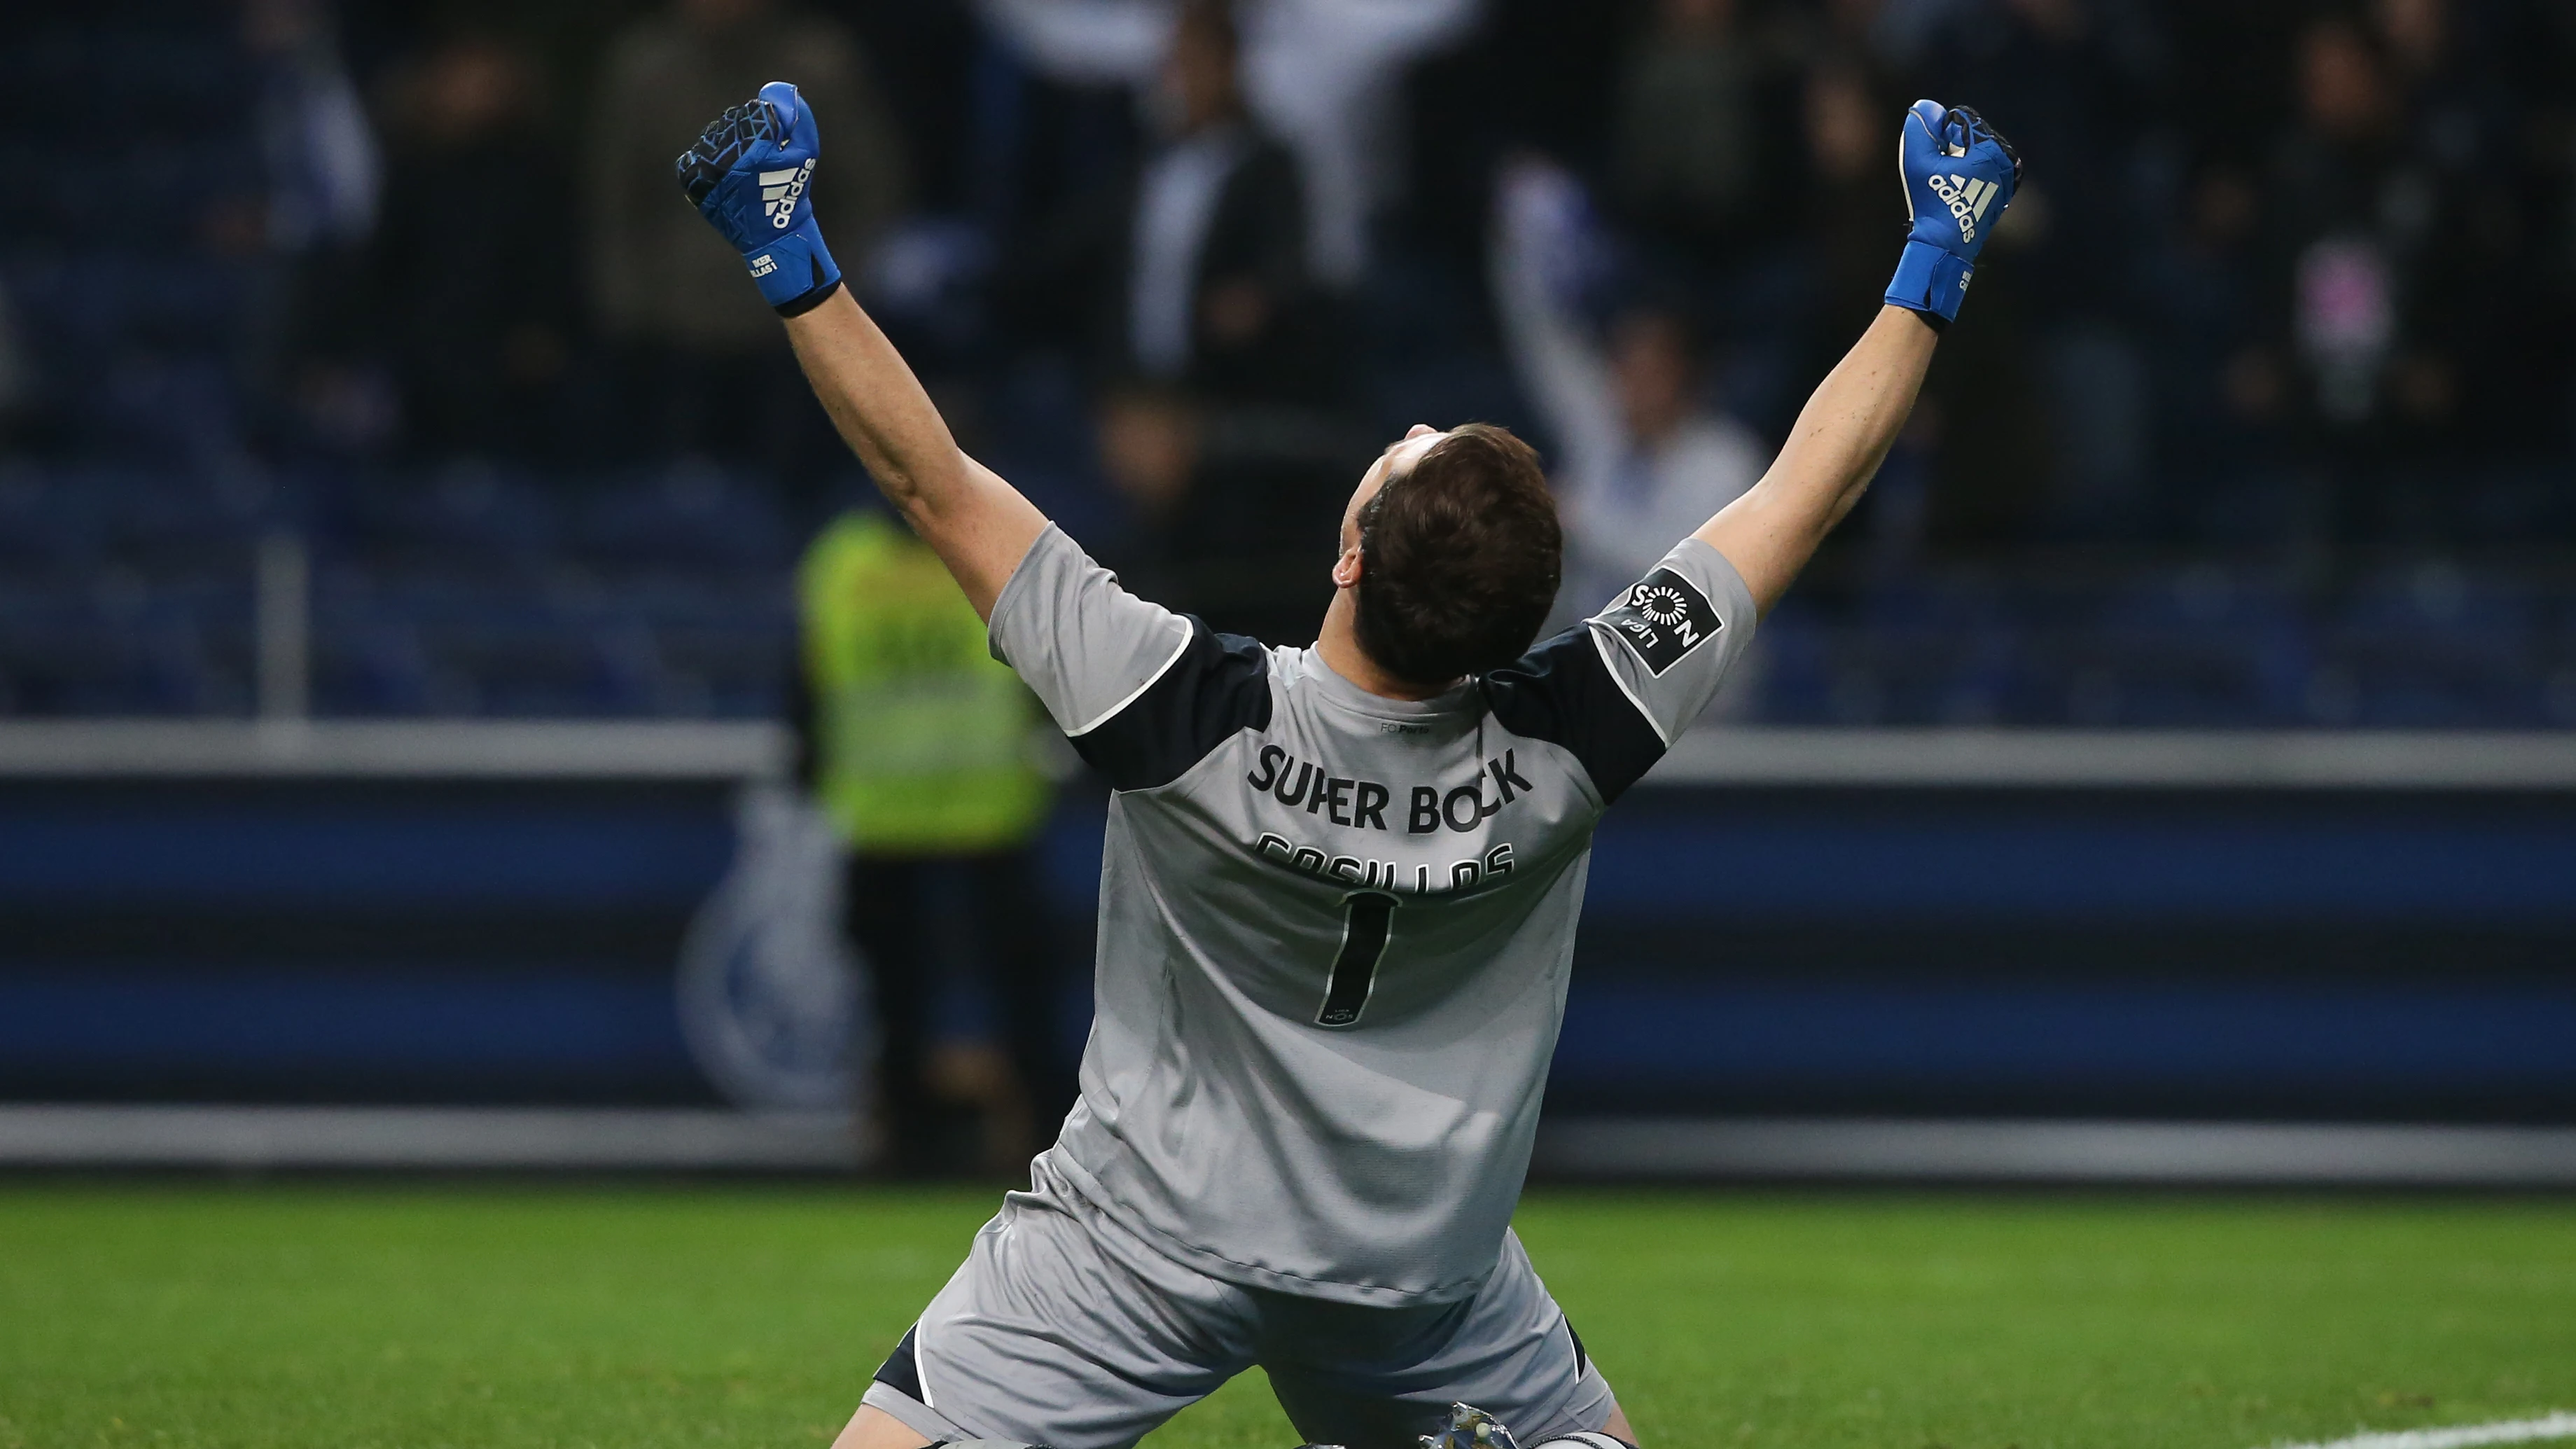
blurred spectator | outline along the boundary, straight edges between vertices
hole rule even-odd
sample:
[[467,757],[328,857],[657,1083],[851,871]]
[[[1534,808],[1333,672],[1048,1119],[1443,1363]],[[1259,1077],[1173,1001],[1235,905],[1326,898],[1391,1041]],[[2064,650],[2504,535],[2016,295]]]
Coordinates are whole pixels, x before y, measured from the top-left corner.
[[1098,405],[1097,431],[1103,471],[1112,487],[1135,509],[1150,530],[1166,526],[1185,501],[1199,466],[1200,418],[1188,399],[1173,389],[1125,385],[1106,390]]
[[1838,53],[1822,59],[1810,69],[1802,99],[1809,183],[1803,245],[1815,275],[1816,322],[1803,359],[1806,372],[1820,376],[1848,349],[1879,311],[1908,218],[1902,191],[1888,182],[1888,118],[1903,105],[1875,92],[1863,65]]
[[[1800,379],[1819,378],[1835,364],[1878,315],[1908,219],[1902,190],[1888,183],[1887,119],[1904,105],[1875,87],[1865,61],[1854,51],[1835,49],[1818,56],[1808,68],[1801,109],[1809,174],[1802,239],[1813,301],[1796,363]],[[1900,442],[1899,465],[1885,469],[1854,517],[1827,539],[1822,556],[1828,586],[1843,570],[1842,561],[1868,540],[1867,551],[1890,565],[1913,558],[1923,542],[1925,500],[1921,467],[1904,466],[1913,461],[1911,441]],[[1839,15],[1855,9],[1848,4],[1835,7]]]
[[326,247],[354,247],[364,241],[374,225],[382,166],[365,111],[345,70],[325,6],[318,0],[250,0],[245,12],[246,44],[261,63],[259,132],[271,179],[266,218],[269,244],[280,253],[299,254]]
[[1035,219],[1010,266],[1012,302],[1021,313],[1060,311],[1065,296],[1088,299],[1092,310],[1086,343],[1096,375],[1228,403],[1313,399],[1333,387],[1326,311],[1307,262],[1304,189],[1293,156],[1247,114],[1239,81],[1239,38],[1223,0],[1194,0],[1179,10],[1147,109],[1155,129],[1138,164],[1115,182],[1068,198],[1052,215]]
[[1989,306],[1995,269],[1980,273],[1980,315],[2018,310],[2028,324],[2011,344],[2023,348],[2049,427],[2042,474],[2017,526],[2048,525],[2099,541],[2133,528],[2145,501],[2150,440],[2148,371],[2132,337],[2141,242],[2163,218],[2145,200],[2152,194],[2142,164],[2163,51],[2156,15],[2125,0],[1973,0],[1956,6],[1934,33],[1924,60],[1924,82],[1935,94],[1973,104],[2034,162],[1996,239],[2012,248],[2008,286],[2028,298],[2022,310]]
[[[2498,52],[2522,40],[2533,53],[2512,63],[2546,74],[2556,48],[2561,67],[2567,58],[2542,27],[2501,35],[2509,8],[2463,8],[2445,0],[2377,0],[2370,13],[2417,166],[2435,179],[2442,212],[2426,266],[2442,269],[2443,296],[2435,304],[2448,310],[2458,396],[2440,445],[2473,454],[2565,447],[2565,430],[2546,421],[2566,406],[2568,268],[2576,253],[2562,234],[2555,249],[2547,241],[2550,218],[2563,215],[2570,193],[2565,159],[2575,129],[2564,115],[2567,74],[2536,85],[2520,84]],[[2534,150],[2557,153],[2556,166],[2532,166]],[[2535,187],[2535,171],[2556,173]],[[2542,109],[2552,100],[2561,110],[2555,117]],[[2482,284],[2462,284],[2453,270]]]
[[265,260],[256,282],[264,298],[254,311],[247,364],[255,385],[279,405],[292,433],[328,445],[367,447],[382,441],[394,424],[392,403],[368,362],[366,249],[377,219],[383,179],[381,158],[373,129],[345,68],[328,9],[320,0],[247,0],[242,34],[258,75],[257,135],[267,181],[259,225]]
[[1397,161],[1405,152],[1396,131],[1397,91],[1405,70],[1421,57],[1462,38],[1478,19],[1484,0],[1249,0],[1242,12],[1246,41],[1244,82],[1254,113],[1289,144],[1302,161],[1311,203],[1311,255],[1317,275],[1338,288],[1356,284],[1369,261],[1370,226],[1401,181]]
[[599,88],[588,160],[587,191],[594,237],[587,277],[599,323],[625,355],[634,420],[663,452],[756,454],[782,469],[799,470],[831,447],[806,390],[797,379],[775,320],[743,275],[741,259],[678,197],[671,164],[709,121],[771,80],[794,81],[819,118],[827,141],[812,193],[823,228],[845,268],[862,268],[871,243],[901,208],[904,186],[891,127],[854,38],[830,20],[781,12],[776,0],[676,0],[669,9],[633,24],[614,41]]
[[2151,293],[2163,299],[2144,335],[2154,351],[2160,431],[2157,456],[2171,482],[2167,502],[2189,510],[2191,493],[2216,493],[2245,470],[2268,461],[2264,434],[2282,413],[2284,380],[2278,361],[2263,348],[2258,195],[2251,179],[2234,165],[2216,161],[2201,168],[2188,187],[2183,221],[2146,278]]
[[1567,295],[1579,280],[1585,201],[1571,177],[1542,163],[1525,162],[1505,176],[1498,190],[1493,277],[1497,305],[1518,371],[1557,445],[1551,473],[1565,514],[1567,559],[1557,613],[1567,619],[1586,617],[1651,569],[1663,554],[1758,480],[1770,453],[1742,423],[1708,409],[1689,322],[1670,308],[1632,307],[1615,320],[1606,349],[1589,338]]
[[2370,9],[2371,27],[2385,53],[2393,87],[2403,96],[2412,128],[2419,130],[2430,154],[2447,169],[2462,170],[2487,162],[2489,147],[2502,140],[2499,110],[2509,103],[2509,93],[2472,72],[2449,0],[2377,0]]
[[[1887,155],[1902,104],[1921,94],[1976,104],[2023,147],[2031,171],[1866,511],[1826,546],[1807,613],[1858,638],[1925,561],[1971,560],[1994,581],[1998,661],[2068,542],[2109,569],[2221,552],[2307,568],[2435,549],[2549,592],[2576,504],[2576,8],[2549,0],[2338,0],[2318,7],[2106,0],[1331,0],[869,0],[631,0],[573,7],[233,0],[51,13],[41,29],[138,62],[148,97],[86,118],[45,41],[8,99],[21,143],[45,151],[64,129],[119,185],[35,187],[13,209],[0,370],[12,567],[144,556],[101,639],[21,619],[56,671],[13,686],[46,708],[155,709],[229,695],[137,683],[174,577],[138,538],[186,539],[167,568],[220,572],[198,540],[332,500],[367,469],[244,466],[245,425],[276,461],[379,452],[402,434],[425,456],[709,452],[807,476],[842,457],[733,256],[679,201],[668,163],[707,119],[776,75],[803,82],[826,131],[818,202],[844,263],[965,431],[1148,590],[1228,627],[1288,641],[1314,621],[1333,518],[1380,425],[1498,415],[1549,392],[1503,302],[1493,157],[1535,144],[1571,163],[1627,228],[1601,254],[1651,258],[1667,302],[1617,314],[1583,249],[1537,299],[1591,362],[1604,454],[1661,459],[1702,420],[1773,434],[1878,307],[1902,213]],[[576,564],[616,529],[516,484],[431,491],[469,543],[415,543],[413,522],[383,524],[424,567],[490,576],[488,548]],[[608,588],[593,602],[680,651],[664,609],[753,631],[784,626],[735,609],[737,489],[678,526],[692,603]],[[550,683],[520,694],[501,651],[450,654],[424,604],[387,602],[384,657],[453,698],[584,698],[579,648],[544,646]],[[1600,478],[1558,421],[1579,605],[1623,583],[1638,559],[1584,573]],[[864,62],[837,27],[812,12],[860,23],[920,134],[899,167]],[[570,211],[598,246],[513,266],[526,217]],[[908,165],[943,209],[878,238]],[[388,520],[424,500],[417,470],[382,473]],[[1714,502],[1702,497],[1635,535],[1649,549]],[[573,95],[597,102],[581,146],[560,145]],[[2557,669],[2568,638],[2560,599],[2539,608]],[[1411,146],[1387,124],[1390,96],[1410,107]]]
[[550,434],[548,405],[569,358],[577,301],[556,269],[527,264],[525,218],[559,207],[568,185],[538,106],[534,73],[521,54],[486,36],[461,36],[437,46],[393,86],[389,102],[390,162],[375,271],[381,338],[402,398],[407,441],[415,452],[431,457],[525,453]]
[[1124,303],[1119,321],[1128,369],[1160,384],[1184,383],[1205,397],[1247,400],[1310,395],[1328,383],[1319,378],[1304,238],[1304,201],[1294,161],[1283,147],[1255,127],[1246,115],[1237,78],[1238,47],[1232,20],[1221,0],[1199,0],[1183,7],[1155,100],[1169,135],[1147,160],[1137,181],[1123,251]]
[[1897,37],[1893,35],[1892,15],[1905,7],[1878,0],[1823,0],[1796,20],[1804,34],[1803,45],[1812,60],[1833,60],[1862,68],[1881,80],[1892,63]]
[[[1366,267],[1370,221],[1399,179],[1392,168],[1403,150],[1392,135],[1396,88],[1411,61],[1465,35],[1478,15],[1481,0],[1249,0],[1235,8],[1243,33],[1242,88],[1253,116],[1297,155],[1311,207],[1307,217],[1309,252],[1314,273],[1336,288],[1354,284]],[[1191,7],[1168,0],[979,0],[978,13],[1034,67],[1060,79],[1093,83],[1120,81],[1142,88],[1153,85],[1174,42],[1176,19]]]
[[2051,375],[2034,337],[2048,317],[2019,268],[2023,242],[2040,223],[2025,220],[2018,194],[1976,271],[1974,304],[1949,328],[1929,370],[1910,432],[1914,443],[1928,450],[1930,467],[1919,533],[1931,555],[1948,560],[1997,560],[2041,541],[2041,524],[2047,516],[2058,442],[2068,423],[2065,407],[2049,408],[2047,383],[2068,381]]
[[[1010,1135],[1045,1134],[1070,1106],[1074,1090],[1057,1044],[1058,985],[1050,964],[1033,844],[1053,795],[1030,750],[1039,716],[1015,673],[992,658],[981,621],[933,552],[882,511],[844,513],[814,541],[800,567],[800,695],[791,715],[800,737],[799,773],[850,850],[845,901],[848,931],[871,970],[880,1036],[877,1059],[892,1167],[909,1174],[978,1167],[986,1156],[1020,1157],[1037,1144],[1019,1140],[994,1153],[960,1153],[955,1086],[973,1086]],[[1011,1083],[940,1081],[936,1066],[938,986],[958,944],[971,945],[1007,1045]],[[953,942],[951,924],[964,924],[972,942]]]
[[0,288],[0,449],[5,449],[16,442],[21,420],[32,403],[36,389],[31,361],[21,344],[16,312],[5,288]]
[[2127,225],[2140,185],[2136,161],[2161,60],[2160,36],[2149,19],[2122,0],[1961,0],[1934,33],[1920,79],[1935,95],[1975,106],[2033,161],[2012,206],[2022,233],[2016,272],[2051,314],[2118,318],[2126,302],[2124,266],[2140,229]]
[[1799,155],[1797,90],[1790,30],[1775,23],[1753,24],[1758,13],[1742,0],[1655,0],[1650,27],[1634,39],[1616,71],[1610,102],[1605,198],[1655,272],[1689,291],[1692,310],[1726,335],[1730,346],[1718,383],[1732,408],[1768,431],[1784,431],[1807,389],[1796,373],[1805,289],[1793,230],[1782,221],[1795,215],[1811,178]]
[[1301,176],[1293,155],[1248,113],[1239,81],[1239,44],[1230,7],[1218,0],[1189,0],[1175,15],[1148,111],[1157,132],[1130,178],[1070,204],[1021,251],[1011,289],[1021,298],[1092,297],[1096,310],[1089,345],[1097,392],[1095,420],[1103,474],[1128,505],[1136,529],[1118,565],[1148,594],[1245,632],[1312,628],[1319,575],[1310,565],[1345,486],[1332,412],[1345,385],[1335,301],[1311,274]]
[[1661,242],[1712,261],[1781,240],[1776,226],[1765,224],[1797,177],[1779,158],[1790,153],[1766,64],[1740,18],[1738,0],[1657,0],[1654,24],[1637,42],[1617,81],[1610,159],[1611,194],[1622,213]]
[[2463,342],[2478,320],[2464,291],[2460,191],[2402,104],[2386,60],[2365,33],[2347,21],[2326,18],[2303,31],[2295,54],[2297,118],[2275,147],[2267,188],[2277,335],[2297,372],[2292,401],[2317,441],[2353,465],[2446,427],[2461,404]]

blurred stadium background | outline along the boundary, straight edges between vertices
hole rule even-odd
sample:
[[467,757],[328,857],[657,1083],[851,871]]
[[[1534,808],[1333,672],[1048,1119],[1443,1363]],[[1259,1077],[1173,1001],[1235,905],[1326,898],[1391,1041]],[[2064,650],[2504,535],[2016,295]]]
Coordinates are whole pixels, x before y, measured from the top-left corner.
[[[836,978],[822,882],[797,834],[799,552],[862,491],[731,256],[686,212],[667,165],[710,113],[776,75],[804,85],[825,122],[817,199],[842,258],[975,450],[1146,593],[1277,642],[1313,627],[1332,522],[1358,464],[1411,421],[1499,420],[1538,440],[1575,491],[1573,594],[1627,578],[1617,519],[1741,487],[1875,301],[1896,250],[1886,133],[1914,95],[1975,103],[2024,149],[2032,178],[1877,490],[1763,631],[1745,678],[1603,830],[1539,1172],[1580,1175],[2576,1183],[2576,12],[2552,0],[1629,0],[1246,0],[1237,49],[1173,50],[1173,7],[1148,0],[248,0],[107,0],[19,12],[0,27],[0,128],[21,164],[0,218],[0,1164],[854,1167],[886,1140],[848,1083],[872,999]],[[936,883],[930,1083],[950,1171],[1002,1170],[1030,1148],[1043,1097],[1000,1047],[1012,992],[978,970],[968,898]],[[1068,771],[1036,846],[1058,1053],[1080,1045],[1103,790]],[[1185,161],[1222,160],[1191,203]]]

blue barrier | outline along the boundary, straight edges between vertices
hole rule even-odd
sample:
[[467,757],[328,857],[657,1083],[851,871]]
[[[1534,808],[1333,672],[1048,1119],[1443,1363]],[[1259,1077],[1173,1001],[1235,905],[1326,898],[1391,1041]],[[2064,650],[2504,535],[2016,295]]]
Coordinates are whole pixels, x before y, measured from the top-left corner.
[[1599,915],[1635,913],[1721,922],[1746,918],[1878,918],[1922,922],[2003,916],[2099,923],[2144,919],[2544,922],[2576,923],[2576,831],[2566,819],[2342,818],[2293,814],[2296,802],[2209,804],[2203,817],[2174,820],[2166,803],[2097,802],[2106,819],[1961,802],[1945,811],[1874,809],[1865,801],[1824,810],[1811,800],[1740,810],[1712,800],[1704,818],[1678,817],[1667,808],[1642,821],[1610,817],[1598,834],[1589,901]]
[[555,790],[466,793],[455,799],[424,791],[363,789],[342,792],[238,793],[109,799],[63,796],[0,808],[0,907],[81,903],[260,910],[514,904],[596,907],[686,900],[704,892],[725,867],[731,845],[721,794],[667,801]]
[[[2576,1120],[2576,795],[2491,793],[1974,791],[1782,788],[1642,791],[1602,826],[1551,1102],[1580,1110],[1972,1112]],[[0,786],[0,1098],[712,1102],[680,1034],[670,986],[679,938],[731,853],[730,786],[720,782],[18,782]],[[1049,829],[1042,853],[1071,976],[1087,957],[1102,802],[1076,794]]]

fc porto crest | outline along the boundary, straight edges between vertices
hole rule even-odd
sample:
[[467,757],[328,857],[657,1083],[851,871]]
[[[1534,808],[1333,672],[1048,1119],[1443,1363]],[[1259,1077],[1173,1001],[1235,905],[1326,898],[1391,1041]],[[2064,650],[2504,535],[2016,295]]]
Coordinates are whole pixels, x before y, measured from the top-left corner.
[[850,1111],[867,1079],[858,1057],[869,1032],[857,964],[840,935],[838,850],[829,825],[813,807],[778,785],[754,785],[737,802],[737,857],[730,871],[701,908],[682,945],[677,984],[680,1020],[685,1038],[710,1082],[738,1106],[765,1110]]

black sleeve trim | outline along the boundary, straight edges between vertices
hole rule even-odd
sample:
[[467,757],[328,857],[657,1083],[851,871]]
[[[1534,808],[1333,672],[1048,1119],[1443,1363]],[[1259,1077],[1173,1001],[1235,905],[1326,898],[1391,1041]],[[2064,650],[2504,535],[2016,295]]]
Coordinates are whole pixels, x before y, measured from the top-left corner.
[[908,1329],[890,1356],[873,1376],[876,1382],[884,1383],[918,1402],[927,1403],[917,1365],[916,1328]]
[[1242,729],[1267,729],[1272,711],[1267,650],[1249,637],[1216,634],[1197,618],[1189,617],[1191,637],[1161,675],[1116,714],[1070,740],[1078,753],[1120,791],[1153,789],[1171,783]]
[[1623,690],[1602,659],[1588,625],[1580,625],[1539,644],[1517,662],[1484,677],[1486,698],[1497,722],[1517,735],[1558,744],[1577,756],[1606,805],[1616,799],[1666,753],[1666,746],[1651,722]]

